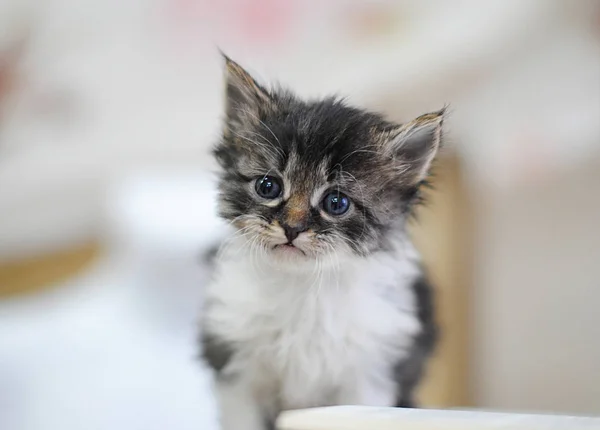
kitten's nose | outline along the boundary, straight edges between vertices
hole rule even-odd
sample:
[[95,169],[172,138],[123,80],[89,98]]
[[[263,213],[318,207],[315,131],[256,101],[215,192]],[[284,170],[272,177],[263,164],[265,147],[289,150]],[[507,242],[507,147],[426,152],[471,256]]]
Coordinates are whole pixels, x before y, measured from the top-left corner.
[[283,224],[283,228],[285,233],[286,238],[287,238],[289,243],[292,243],[299,235],[301,233],[307,230],[307,226],[303,224],[302,225],[298,225],[292,226]]

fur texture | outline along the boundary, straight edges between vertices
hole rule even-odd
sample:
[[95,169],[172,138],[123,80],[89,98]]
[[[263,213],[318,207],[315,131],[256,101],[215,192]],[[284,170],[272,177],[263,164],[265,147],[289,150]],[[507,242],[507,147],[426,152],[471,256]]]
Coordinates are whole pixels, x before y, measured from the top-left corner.
[[237,64],[226,57],[226,119],[222,138],[214,152],[222,168],[220,182],[220,215],[232,224],[234,232],[218,256],[214,281],[208,288],[203,320],[203,355],[216,372],[224,430],[263,430],[270,427],[280,410],[342,404],[385,406],[413,406],[413,394],[436,338],[431,289],[422,273],[418,256],[405,232],[405,224],[440,145],[443,111],[426,114],[404,125],[392,124],[376,114],[353,108],[335,98],[306,102],[283,90],[267,91]]

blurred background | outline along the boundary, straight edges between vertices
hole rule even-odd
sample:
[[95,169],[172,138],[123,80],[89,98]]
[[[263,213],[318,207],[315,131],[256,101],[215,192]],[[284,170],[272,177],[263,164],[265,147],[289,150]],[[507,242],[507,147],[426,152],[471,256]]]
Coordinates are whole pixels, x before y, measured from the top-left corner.
[[0,429],[210,429],[215,420],[208,375],[197,362],[196,323],[208,267],[204,256],[224,233],[214,213],[213,162],[208,152],[220,131],[222,85],[219,47],[265,82],[282,82],[306,97],[335,93],[348,95],[351,102],[386,112],[392,120],[402,121],[450,103],[446,148],[438,163],[428,206],[423,207],[413,232],[439,290],[438,304],[444,337],[421,393],[423,404],[436,407],[474,407],[499,410],[600,414],[600,154],[600,0],[458,0],[454,1],[262,0],[0,0]]

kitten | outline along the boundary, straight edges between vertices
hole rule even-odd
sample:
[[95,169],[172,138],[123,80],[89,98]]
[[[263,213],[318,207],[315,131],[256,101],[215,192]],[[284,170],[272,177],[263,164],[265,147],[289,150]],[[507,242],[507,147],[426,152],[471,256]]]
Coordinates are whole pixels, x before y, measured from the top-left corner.
[[348,106],[336,98],[304,102],[285,90],[268,90],[259,84],[241,67],[226,56],[226,120],[222,138],[214,151],[221,168],[219,212],[237,231],[221,249],[213,282],[208,286],[203,321],[203,349],[205,359],[215,371],[223,430],[261,430],[271,428],[281,410],[333,405],[414,406],[414,391],[436,339],[431,290],[406,231],[406,222],[419,198],[419,189],[440,146],[443,111],[426,114],[404,125],[392,124],[378,115]]

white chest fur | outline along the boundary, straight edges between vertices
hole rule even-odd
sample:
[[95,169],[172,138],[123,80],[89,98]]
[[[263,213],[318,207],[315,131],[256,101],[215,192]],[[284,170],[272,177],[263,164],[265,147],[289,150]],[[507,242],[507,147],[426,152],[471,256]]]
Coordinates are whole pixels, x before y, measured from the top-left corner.
[[418,272],[417,265],[405,258],[400,260],[390,255],[346,262],[338,268],[329,267],[323,270],[279,269],[258,266],[250,259],[222,259],[218,273],[208,292],[209,305],[205,317],[205,328],[232,346],[235,352],[225,370],[232,380],[238,378],[251,387],[250,391],[260,398],[261,407],[268,409],[286,409],[341,404],[391,405],[398,392],[392,377],[393,366],[407,354],[414,336],[419,330],[411,284]]

